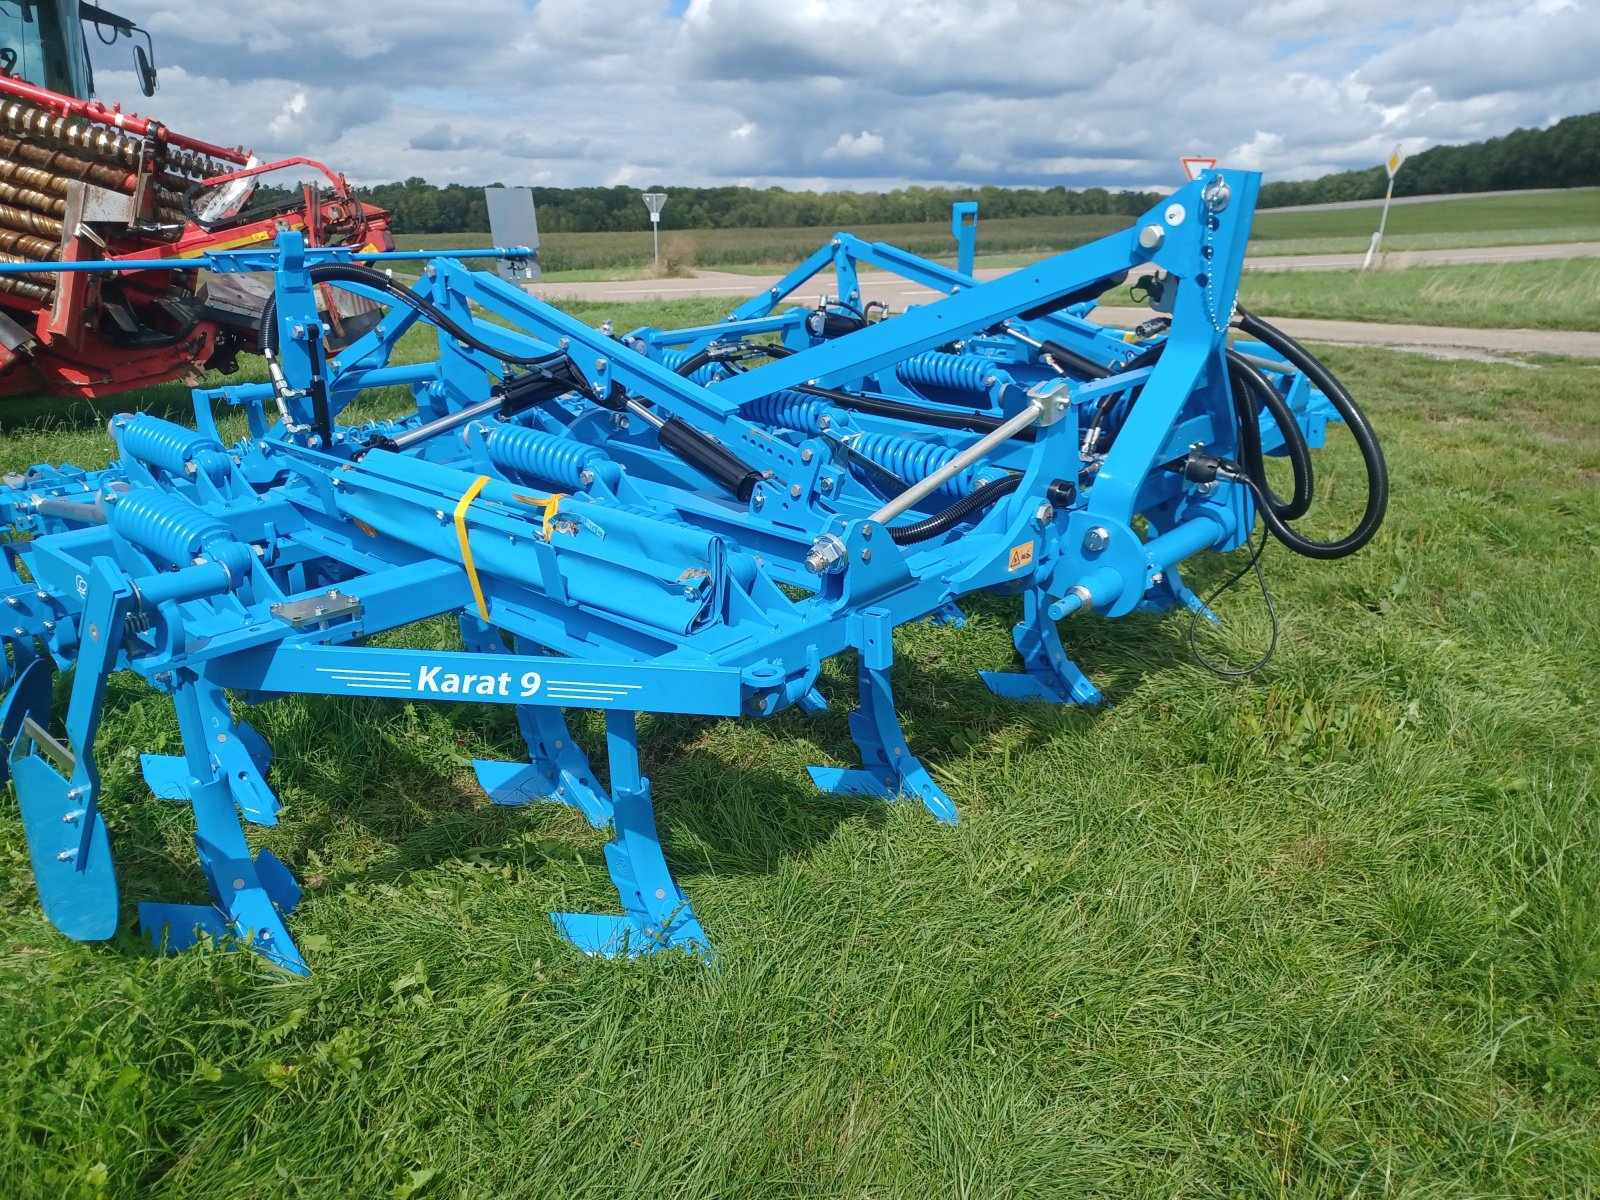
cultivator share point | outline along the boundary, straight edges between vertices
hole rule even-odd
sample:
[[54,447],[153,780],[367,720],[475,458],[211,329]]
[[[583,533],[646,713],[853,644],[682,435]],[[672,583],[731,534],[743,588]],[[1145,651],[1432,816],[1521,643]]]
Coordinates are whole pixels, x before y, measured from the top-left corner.
[[[854,650],[860,687],[850,726],[862,767],[811,771],[823,790],[919,799],[941,821],[957,812],[903,737],[890,681],[898,625],[944,615],[975,591],[1019,597],[1018,670],[983,676],[999,696],[1093,705],[1101,694],[1067,657],[1056,622],[1074,612],[1119,617],[1141,607],[1205,609],[1179,575],[1187,558],[1248,543],[1256,517],[1293,550],[1327,559],[1356,551],[1377,529],[1387,501],[1383,458],[1366,420],[1336,380],[1297,344],[1236,308],[1235,294],[1259,180],[1252,173],[1211,170],[1120,233],[986,283],[888,246],[840,234],[779,283],[712,325],[609,336],[452,257],[432,258],[412,288],[372,265],[399,256],[309,247],[292,231],[264,249],[203,255],[211,272],[272,271],[277,289],[261,330],[272,382],[195,391],[193,429],[144,413],[112,420],[117,460],[104,471],[38,465],[1,488],[6,694],[0,720],[43,909],[70,938],[107,938],[118,925],[119,900],[96,760],[108,676],[130,670],[173,699],[184,752],[143,756],[143,776],[157,795],[190,803],[209,899],[198,905],[140,904],[144,931],[174,949],[207,935],[306,972],[286,924],[300,891],[286,865],[249,844],[242,824],[277,821],[267,743],[230,709],[296,693],[514,706],[528,753],[514,762],[478,761],[477,780],[496,803],[558,798],[615,834],[605,850],[621,913],[555,915],[558,931],[586,953],[613,955],[709,945],[661,850],[638,751],[636,714],[651,711],[751,718],[826,705],[816,686],[824,659]],[[1332,419],[1351,428],[1367,465],[1370,503],[1356,531],[1336,543],[1310,542],[1288,525],[1312,499],[1311,455]],[[377,327],[330,357],[314,293],[329,284],[388,307]],[[1094,298],[1135,268],[1150,268],[1151,320],[1127,333],[1085,320]],[[947,295],[899,314],[860,302],[857,271],[877,267]],[[443,613],[459,618],[460,650],[375,647],[368,638]],[[564,708],[603,709],[610,787],[604,790],[563,720]],[[416,408],[402,418],[350,425],[340,418],[365,390],[409,386]],[[437,358],[416,366],[392,361],[396,341],[418,324],[437,331]],[[1262,467],[1269,453],[1293,462],[1294,495],[1273,496]],[[826,271],[837,282],[817,307],[785,307],[786,298]],[[228,404],[244,409],[251,436],[227,445],[213,415]],[[27,264],[25,271],[168,269],[157,262]],[[50,710],[54,670],[75,667],[64,721]]]

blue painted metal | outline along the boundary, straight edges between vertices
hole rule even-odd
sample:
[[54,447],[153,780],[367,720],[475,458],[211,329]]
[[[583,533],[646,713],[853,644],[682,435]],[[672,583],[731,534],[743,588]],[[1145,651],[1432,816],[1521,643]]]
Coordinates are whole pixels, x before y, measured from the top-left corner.
[[[849,722],[862,767],[811,769],[820,788],[919,799],[938,820],[955,821],[955,805],[906,743],[890,687],[894,629],[916,619],[961,625],[960,598],[980,591],[1020,597],[1019,671],[983,673],[1000,697],[1096,705],[1102,694],[1068,658],[1055,621],[1083,608],[1116,617],[1141,606],[1198,605],[1175,568],[1199,551],[1239,546],[1255,520],[1249,494],[1236,482],[1192,483],[1177,469],[1195,445],[1230,458],[1237,434],[1222,355],[1258,180],[1245,172],[1212,172],[1143,216],[1133,229],[979,285],[965,239],[958,271],[844,233],[718,325],[603,333],[454,258],[434,257],[412,292],[470,336],[438,330],[433,361],[396,365],[398,340],[426,318],[374,280],[338,281],[391,307],[373,331],[329,357],[313,295],[317,270],[398,257],[308,248],[291,232],[269,249],[207,255],[207,269],[274,272],[278,347],[272,382],[196,390],[194,428],[140,413],[113,420],[118,459],[102,471],[42,464],[0,486],[0,517],[13,532],[0,573],[7,616],[0,719],[44,911],[74,938],[108,937],[120,914],[94,751],[108,675],[129,670],[174,699],[183,753],[142,759],[154,794],[192,806],[206,902],[138,906],[147,934],[175,949],[204,938],[251,948],[293,972],[308,969],[286,926],[300,893],[284,863],[248,847],[241,823],[279,820],[266,742],[228,707],[299,693],[513,706],[526,757],[473,763],[478,782],[497,804],[556,798],[615,835],[605,851],[621,914],[556,914],[555,929],[588,954],[707,949],[707,938],[661,853],[634,722],[641,710],[758,718],[789,708],[825,710],[817,679],[827,657],[855,651],[860,695]],[[1146,338],[1092,324],[1083,295],[1147,263],[1170,276],[1171,326]],[[857,270],[891,270],[947,295],[890,317],[861,311]],[[1308,440],[1319,444],[1333,410],[1285,364],[1270,374]],[[370,637],[442,614],[459,619],[460,650],[375,647]],[[603,788],[562,716],[566,707],[604,710],[610,788]],[[415,410],[394,420],[344,421],[349,405],[372,387],[409,387]],[[50,669],[35,646],[76,670],[63,733],[50,734]],[[791,293],[831,271],[837,297],[817,311],[780,307]],[[230,446],[218,433],[216,409],[242,407],[251,436]],[[916,541],[905,531],[955,502],[972,505]],[[1265,449],[1280,450],[1284,433],[1263,419]],[[1045,342],[1071,351],[1076,367],[1050,358]],[[717,455],[745,464],[730,480]],[[1159,362],[1132,363],[1159,342]],[[683,425],[702,437],[684,450]]]

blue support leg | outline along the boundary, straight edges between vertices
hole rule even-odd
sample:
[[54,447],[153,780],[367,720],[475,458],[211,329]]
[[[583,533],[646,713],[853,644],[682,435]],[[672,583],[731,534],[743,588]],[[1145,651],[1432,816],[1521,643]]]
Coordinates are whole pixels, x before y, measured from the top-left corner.
[[811,766],[807,769],[818,789],[831,793],[869,795],[890,799],[911,796],[920,799],[929,812],[940,821],[954,824],[958,817],[953,803],[911,751],[904,736],[895,707],[890,680],[892,625],[869,610],[862,619],[871,629],[860,641],[858,663],[859,703],[849,716],[849,726],[864,766],[858,770]]
[[605,848],[607,865],[624,911],[621,916],[571,913],[551,914],[557,931],[586,954],[604,957],[633,957],[674,947],[708,955],[711,946],[686,897],[673,879],[663,854],[653,814],[649,783],[640,773],[635,713],[609,709],[605,714],[612,790],[615,836]]
[[1036,588],[1024,593],[1024,618],[1014,627],[1013,641],[1023,661],[1024,672],[981,672],[980,676],[992,692],[1006,698],[1019,700],[1032,699],[1091,706],[1103,703],[1103,695],[1066,654],[1056,624],[1049,616],[1050,597]]
[[[276,825],[280,803],[264,777],[273,757],[269,744],[249,725],[232,719],[224,690],[202,679],[191,685],[208,734],[206,745],[215,771],[226,783],[241,814],[254,823],[266,826]],[[192,773],[185,756],[141,755],[141,772],[156,798],[189,801],[189,781]]]
[[214,739],[214,699],[200,689],[185,685],[173,693],[186,750],[187,779],[181,780],[163,764],[158,776],[167,787],[180,788],[195,812],[197,852],[212,900],[210,905],[143,903],[139,905],[141,929],[155,944],[176,952],[195,944],[202,933],[216,940],[247,946],[278,966],[302,976],[310,973],[283,922],[298,904],[302,891],[286,867],[267,849],[253,855],[246,841],[230,781],[222,775],[209,751],[208,738]]
[[[611,799],[595,783],[595,774],[587,758],[570,733],[560,708],[520,705],[516,708],[517,721],[528,750],[528,762],[474,760],[473,767],[480,785],[495,804],[520,805],[547,798],[576,808],[598,829],[613,823]],[[506,653],[500,633],[474,617],[464,616],[459,623],[467,649],[485,653]],[[542,653],[542,648],[518,639],[516,653],[530,655]]]

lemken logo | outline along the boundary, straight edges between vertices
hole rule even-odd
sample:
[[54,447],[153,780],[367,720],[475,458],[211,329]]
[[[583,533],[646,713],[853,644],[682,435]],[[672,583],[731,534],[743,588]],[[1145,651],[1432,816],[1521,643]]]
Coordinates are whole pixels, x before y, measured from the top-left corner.
[[[438,666],[419,666],[415,687],[418,692],[448,695],[496,697],[509,697],[513,694],[511,673],[483,674],[449,672]],[[516,695],[526,698],[535,695],[541,687],[542,679],[538,672],[529,671],[521,674]]]

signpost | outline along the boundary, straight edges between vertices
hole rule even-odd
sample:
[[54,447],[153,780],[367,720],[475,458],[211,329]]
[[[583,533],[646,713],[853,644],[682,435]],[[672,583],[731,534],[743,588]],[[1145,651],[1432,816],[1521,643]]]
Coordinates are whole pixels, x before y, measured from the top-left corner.
[[642,194],[642,198],[649,211],[652,224],[655,262],[658,269],[660,261],[659,256],[659,228],[660,214],[667,198],[667,194],[660,192],[648,192]]
[[1217,159],[1213,157],[1183,157],[1181,161],[1188,181],[1196,180],[1204,171],[1212,169],[1216,166]]
[[1388,184],[1378,230],[1374,234],[1363,264],[1363,270],[1368,269],[1381,253],[1381,244],[1393,191],[1394,179],[1404,160],[1404,155],[1398,143],[1385,163],[1388,175]]

